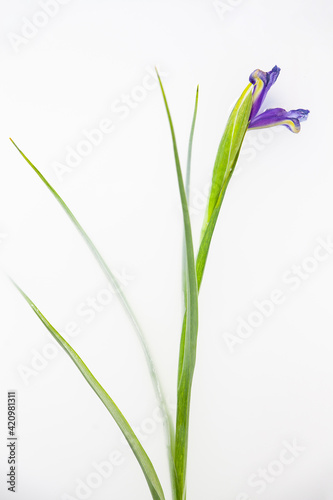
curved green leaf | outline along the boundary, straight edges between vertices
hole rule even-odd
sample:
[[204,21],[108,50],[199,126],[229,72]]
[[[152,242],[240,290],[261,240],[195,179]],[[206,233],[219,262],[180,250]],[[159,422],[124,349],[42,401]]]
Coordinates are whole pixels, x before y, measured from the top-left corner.
[[186,257],[186,287],[187,293],[186,302],[187,306],[186,311],[186,326],[184,344],[184,353],[183,364],[177,394],[177,411],[176,430],[175,453],[175,463],[177,478],[177,495],[178,500],[183,500],[186,496],[186,476],[188,441],[191,390],[196,358],[197,337],[198,329],[198,295],[195,262],[190,219],[183,179],[181,169],[175,134],[170,112],[161,80],[157,72],[161,89],[168,118],[172,139],[178,183],[179,190],[183,215],[185,237]]
[[96,379],[82,360],[75,351],[49,322],[43,315],[31,300],[20,288],[17,284],[13,282],[16,287],[23,297],[45,326],[53,337],[68,355],[91,387],[110,413],[126,439],[142,469],[154,500],[165,500],[164,494],[160,482],[153,466],[149,458],[131,427],[117,406],[105,390]]
[[213,172],[211,189],[208,202],[205,219],[203,224],[202,235],[207,227],[209,220],[216,205],[222,188],[225,184],[226,179],[230,178],[246,132],[247,131],[252,104],[252,84],[250,83],[245,89],[232,110],[219,146],[214,166]]
[[[185,183],[185,190],[187,201],[188,206],[190,206],[190,190],[191,168],[192,150],[194,133],[197,113],[198,106],[199,86],[197,86],[194,109],[191,127],[188,146],[187,163]],[[182,265],[183,283],[183,287],[185,307],[186,307],[186,266],[187,268],[186,261],[186,249],[185,236],[184,234],[183,245],[183,256]]]

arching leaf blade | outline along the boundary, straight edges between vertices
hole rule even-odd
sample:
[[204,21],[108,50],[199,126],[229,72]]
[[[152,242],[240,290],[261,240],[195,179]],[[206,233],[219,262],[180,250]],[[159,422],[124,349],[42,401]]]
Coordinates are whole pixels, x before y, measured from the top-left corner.
[[76,352],[49,322],[32,301],[14,281],[13,283],[16,287],[28,304],[57,342],[68,355],[74,363],[90,386],[105,406],[120,429],[132,450],[144,474],[153,499],[156,500],[165,500],[164,494],[159,480],[155,470],[148,456],[134,432],[125,417],[111,398],[94,376]]

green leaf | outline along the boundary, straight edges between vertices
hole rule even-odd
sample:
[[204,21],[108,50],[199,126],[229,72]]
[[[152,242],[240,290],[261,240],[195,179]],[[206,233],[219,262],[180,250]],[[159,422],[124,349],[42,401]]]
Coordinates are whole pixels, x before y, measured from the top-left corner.
[[[197,86],[194,110],[191,127],[188,147],[187,162],[186,176],[185,185],[185,190],[187,201],[188,207],[190,204],[190,189],[191,169],[192,149],[194,133],[197,113],[198,104],[199,86]],[[183,282],[183,286],[185,306],[186,306],[186,249],[185,236],[184,234],[183,245],[183,255],[182,266]]]
[[72,222],[80,234],[95,258],[105,276],[115,291],[134,328],[144,353],[156,396],[158,401],[166,423],[165,428],[166,437],[168,449],[168,454],[170,474],[171,478],[174,476],[174,469],[172,453],[172,444],[174,440],[174,431],[171,417],[168,409],[160,381],[142,329],[118,281],[108,266],[100,253],[92,241],[69,208],[56,191],[36,167],[19,148],[11,138],[10,140],[25,160],[35,172],[52,194],[58,202]]
[[[198,290],[200,290],[201,285],[205,267],[211,242],[213,234],[221,207],[227,187],[231,177],[231,173],[225,180],[218,199],[212,213],[208,223],[204,232],[202,236],[200,245],[196,261],[196,265],[198,285]],[[233,169],[237,162],[238,154],[234,160]]]
[[197,258],[196,265],[198,284],[198,289],[200,289],[205,266],[211,241],[224,196],[229,182],[234,171],[245,135],[248,128],[249,118],[252,106],[252,84],[248,84],[241,96],[238,100],[230,116],[219,146],[214,166],[211,190],[208,201],[206,216],[202,229],[200,246]]
[[186,249],[186,259],[187,267],[186,271],[187,281],[186,287],[187,291],[186,304],[187,302],[186,315],[187,320],[186,325],[184,348],[184,356],[182,370],[178,387],[177,396],[177,410],[176,431],[175,454],[175,463],[177,478],[177,499],[182,500],[186,498],[186,474],[190,409],[191,391],[194,370],[195,366],[198,328],[198,296],[196,272],[190,219],[186,196],[173,124],[163,86],[160,78],[157,72],[164,101],[169,123],[172,139],[178,184],[183,215]]
[[188,205],[189,203],[189,192],[190,186],[191,168],[192,150],[194,133],[196,121],[198,105],[199,90],[199,86],[197,86],[195,101],[194,111],[193,115],[191,128],[188,147],[187,163],[186,176],[185,185],[185,189]]
[[105,390],[99,383],[82,360],[75,351],[49,322],[25,293],[13,282],[16,287],[23,297],[45,326],[53,337],[69,356],[83,376],[110,413],[126,439],[142,469],[149,487],[153,500],[165,500],[164,494],[160,482],[153,466],[149,458],[134,432],[122,413]]
[[219,146],[213,170],[212,183],[204,222],[202,230],[202,236],[207,226],[213,211],[218,201],[222,187],[227,184],[227,180],[231,175],[237,158],[247,129],[252,105],[252,84],[249,84],[244,91],[234,107],[229,118]]

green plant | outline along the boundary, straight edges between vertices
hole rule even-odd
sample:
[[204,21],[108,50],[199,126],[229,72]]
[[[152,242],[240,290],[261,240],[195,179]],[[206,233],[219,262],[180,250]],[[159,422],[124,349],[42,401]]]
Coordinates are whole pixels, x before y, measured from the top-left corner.
[[[158,75],[171,133],[184,226],[183,277],[184,303],[184,316],[180,341],[178,372],[176,425],[175,429],[167,407],[160,382],[142,330],[115,276],[110,269],[90,238],[66,204],[41,173],[17,146],[13,143],[17,149],[57,200],[81,235],[95,257],[106,277],[116,292],[138,336],[147,361],[154,389],[164,416],[173,500],[186,500],[186,476],[191,394],[192,383],[195,368],[198,328],[198,296],[213,234],[227,187],[234,171],[245,135],[248,129],[277,125],[284,125],[294,132],[300,132],[300,121],[306,119],[308,110],[293,110],[288,112],[280,108],[267,110],[260,114],[258,113],[268,91],[277,78],[280,70],[275,66],[270,72],[254,71],[250,77],[250,83],[245,89],[232,110],[219,146],[213,170],[212,183],[196,259],[194,249],[188,204],[191,166],[192,147],[198,104],[198,89],[196,95],[194,112],[189,141],[186,180],[184,184],[172,119],[162,83]],[[20,287],[14,283],[18,290],[54,338],[70,357],[110,413],[121,430],[138,461],[144,474],[153,499],[158,500],[166,499],[154,467],[137,437],[124,416],[75,351],[49,322]]]

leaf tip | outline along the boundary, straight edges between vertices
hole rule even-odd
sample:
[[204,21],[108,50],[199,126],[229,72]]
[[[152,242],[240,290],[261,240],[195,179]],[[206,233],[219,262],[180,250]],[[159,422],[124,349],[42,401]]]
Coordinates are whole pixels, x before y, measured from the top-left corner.
[[14,146],[19,150],[18,146],[16,144],[12,138],[10,136],[9,139]]
[[21,293],[22,293],[22,290],[21,289],[11,276],[7,274],[8,275],[6,275],[9,280],[14,287]]

